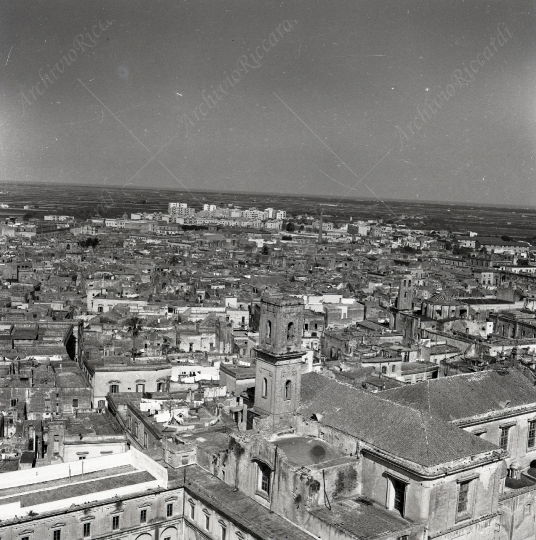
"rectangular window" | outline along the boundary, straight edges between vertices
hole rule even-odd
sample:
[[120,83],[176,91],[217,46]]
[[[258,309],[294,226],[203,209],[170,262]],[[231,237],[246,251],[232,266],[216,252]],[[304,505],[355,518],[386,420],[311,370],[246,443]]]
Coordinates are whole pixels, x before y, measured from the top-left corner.
[[500,428],[500,438],[499,445],[501,449],[505,450],[509,449],[508,448],[509,433],[510,427],[502,427],[504,428]]
[[166,515],[167,517],[171,517],[173,514],[173,503],[168,503],[166,509]]
[[208,530],[209,530],[210,526],[210,516],[206,514],[205,515],[205,529]]
[[114,530],[118,530],[119,528],[119,521],[120,517],[118,516],[113,516],[112,521],[112,529]]
[[146,509],[142,509],[140,513],[140,523],[146,523],[147,519],[147,511]]
[[528,447],[532,449],[535,445],[536,441],[536,420],[532,420],[534,421],[529,421],[528,428]]
[[91,533],[90,532],[91,528],[91,524],[89,523],[85,523],[83,526],[83,536],[85,537],[89,537]]
[[405,501],[405,496],[406,488],[407,484],[401,481],[396,479],[392,479],[394,495],[393,502],[393,509],[398,511],[403,517],[404,513]]
[[17,400],[16,398],[12,398],[10,401],[11,407],[13,407],[17,406]]
[[190,504],[190,517],[193,521],[195,518],[195,505],[191,503]]
[[258,489],[268,495],[269,495],[270,491],[270,479],[271,471],[267,465],[258,462]]
[[53,531],[53,540],[61,540],[61,530],[58,529]]
[[29,540],[29,536],[25,536],[20,539],[22,540]]
[[79,400],[75,398],[75,399],[72,400],[72,404],[73,408],[78,408],[78,406]]
[[467,514],[469,511],[469,499],[470,481],[464,481],[459,483],[458,488],[457,514]]
[[148,447],[148,435],[145,431],[144,433],[144,448],[147,449]]
[[117,384],[113,384],[111,385],[110,386],[110,393],[118,393],[119,391],[119,385]]

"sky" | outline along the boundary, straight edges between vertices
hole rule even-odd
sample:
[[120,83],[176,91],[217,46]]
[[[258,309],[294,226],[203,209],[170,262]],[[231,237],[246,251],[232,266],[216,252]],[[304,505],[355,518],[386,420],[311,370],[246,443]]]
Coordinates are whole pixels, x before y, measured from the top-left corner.
[[536,25],[533,2],[518,0],[503,2],[448,0],[298,0],[278,2],[263,0],[27,0],[2,1],[0,23],[0,182],[60,183],[172,189],[309,194],[343,198],[366,197],[536,206],[535,182],[536,178]]

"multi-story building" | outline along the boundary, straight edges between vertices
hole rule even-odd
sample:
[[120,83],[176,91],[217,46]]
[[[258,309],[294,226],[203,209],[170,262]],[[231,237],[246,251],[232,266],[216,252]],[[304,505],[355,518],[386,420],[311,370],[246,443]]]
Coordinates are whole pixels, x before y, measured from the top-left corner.
[[134,360],[126,356],[119,357],[106,356],[95,360],[84,359],[83,369],[91,385],[91,406],[96,409],[105,410],[107,395],[123,392],[141,393],[148,392],[161,392],[169,389],[169,383],[172,373],[172,366],[165,358],[155,359],[148,359],[138,358]]
[[183,216],[181,217],[191,216],[195,214],[195,208],[189,208],[187,203],[174,202],[170,202],[168,205],[168,214],[172,216]]

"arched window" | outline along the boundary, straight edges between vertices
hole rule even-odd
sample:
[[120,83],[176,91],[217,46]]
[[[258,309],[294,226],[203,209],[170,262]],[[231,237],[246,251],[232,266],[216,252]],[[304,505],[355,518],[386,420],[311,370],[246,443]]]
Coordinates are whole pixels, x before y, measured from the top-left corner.
[[266,378],[263,378],[262,385],[262,397],[265,398],[267,397],[267,390],[268,382]]
[[269,320],[267,321],[266,330],[266,341],[271,341],[272,325],[271,321]]
[[293,322],[289,322],[287,328],[287,340],[293,339],[294,337],[294,326]]
[[387,372],[387,368],[386,366],[382,366],[381,370],[382,374],[386,374]]
[[284,399],[286,400],[290,400],[291,398],[292,384],[291,380],[287,380],[285,383],[284,388]]

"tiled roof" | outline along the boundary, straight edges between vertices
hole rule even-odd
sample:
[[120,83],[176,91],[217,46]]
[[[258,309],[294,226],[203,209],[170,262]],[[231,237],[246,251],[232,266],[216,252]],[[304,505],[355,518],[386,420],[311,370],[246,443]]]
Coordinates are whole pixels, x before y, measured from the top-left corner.
[[69,486],[81,481],[91,481],[105,477],[115,477],[121,475],[135,473],[136,469],[130,465],[124,465],[113,468],[100,470],[95,472],[87,473],[83,476],[80,475],[71,477],[60,478],[56,480],[52,480],[12,487],[8,488],[0,489],[0,505],[5,503],[9,497],[20,496],[25,494],[37,492],[42,494],[45,490],[62,487]]
[[443,292],[440,292],[433,295],[433,296],[426,300],[426,302],[435,303],[440,304],[438,303],[449,304],[458,304],[459,302],[451,296]]
[[536,405],[536,390],[530,381],[517,371],[512,369],[505,373],[492,370],[435,379],[430,379],[417,385],[411,385],[383,392],[382,398],[407,406],[419,411],[428,412],[435,418],[447,421],[453,421],[485,414],[514,407],[532,404]]
[[378,394],[371,394],[356,388],[348,386],[314,373],[309,373],[302,376],[301,389],[301,405],[298,412],[308,419],[314,414],[322,414],[321,423],[342,431],[393,455],[421,466],[430,467],[471,456],[496,450],[496,446],[447,423],[425,411],[417,410],[383,398],[384,394],[399,391],[394,389]]
[[432,345],[430,348],[430,354],[433,355],[441,354],[454,353],[461,353],[460,349],[451,345],[445,344],[441,344],[439,345]]
[[81,373],[77,373],[65,371],[59,371],[56,375],[56,383],[58,387],[67,388],[84,388],[88,387],[88,385]]
[[[46,491],[46,502],[52,502],[110,490],[150,482],[156,479],[148,472],[146,471],[138,471],[126,475],[110,477],[97,480],[74,484],[60,488],[53,489]],[[42,491],[20,496],[20,501],[21,507],[27,507],[42,504],[44,495]]]
[[246,529],[252,536],[269,540],[310,540],[316,537],[306,532],[287,520],[270,511],[270,509],[256,502],[240,490],[236,491],[230,486],[197,466],[193,465],[186,468],[185,475],[186,482],[185,487],[187,491],[209,505],[214,505],[218,508],[223,508],[228,519]]

